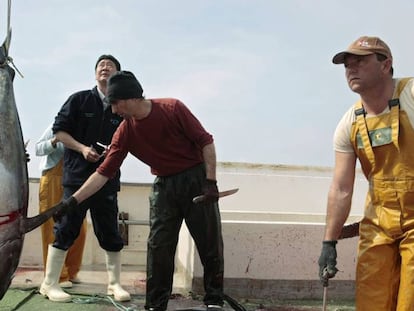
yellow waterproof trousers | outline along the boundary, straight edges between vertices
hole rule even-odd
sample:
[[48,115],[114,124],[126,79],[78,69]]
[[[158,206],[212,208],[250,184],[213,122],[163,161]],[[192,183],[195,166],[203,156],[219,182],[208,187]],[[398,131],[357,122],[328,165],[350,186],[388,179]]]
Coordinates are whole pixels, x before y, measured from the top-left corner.
[[[370,118],[364,118],[364,124],[357,121],[352,130],[352,140],[363,171],[369,182],[369,190],[367,196],[364,218],[361,222],[358,258],[356,276],[356,311],[414,311],[414,131],[406,113],[395,106],[389,113]],[[366,129],[361,129],[361,123]]]
[[[62,167],[63,163],[62,159],[55,167],[43,173],[40,179],[39,192],[39,212],[42,212],[59,203],[62,199],[63,194],[62,179]],[[86,237],[87,223],[86,218],[78,236],[73,245],[69,248],[61,274],[59,282],[62,282],[70,280],[75,280],[80,269]],[[50,219],[41,226],[43,257],[43,265],[46,266],[47,253],[48,249],[48,245],[54,242],[54,234],[53,229],[54,223],[53,219]]]

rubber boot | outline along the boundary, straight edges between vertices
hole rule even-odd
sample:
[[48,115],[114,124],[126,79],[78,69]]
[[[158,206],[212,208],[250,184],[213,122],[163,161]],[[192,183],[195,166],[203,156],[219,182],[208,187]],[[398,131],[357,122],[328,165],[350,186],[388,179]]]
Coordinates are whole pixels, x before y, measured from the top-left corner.
[[108,277],[108,282],[107,295],[114,295],[114,301],[127,301],[131,300],[130,294],[121,287],[120,283],[121,261],[121,252],[114,252],[106,251],[105,253],[107,269]]
[[54,247],[50,244],[48,249],[48,253],[46,266],[45,277],[40,287],[39,291],[43,296],[47,296],[51,301],[60,302],[67,302],[71,301],[71,295],[70,295],[63,291],[59,284],[59,279],[67,251],[64,251]]

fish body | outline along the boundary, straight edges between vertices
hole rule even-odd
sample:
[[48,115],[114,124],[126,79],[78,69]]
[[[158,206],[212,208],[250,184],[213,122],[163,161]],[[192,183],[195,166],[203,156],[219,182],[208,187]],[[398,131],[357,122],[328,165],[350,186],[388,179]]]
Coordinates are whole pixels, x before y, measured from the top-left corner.
[[14,70],[8,65],[7,58],[7,48],[4,43],[0,51],[0,122],[1,126],[0,131],[0,256],[1,260],[0,271],[0,299],[3,297],[9,286],[18,264],[22,249],[25,230],[24,220],[27,216],[28,202],[28,179],[26,153],[18,114],[15,102],[13,87]]
[[26,147],[24,143],[18,112],[16,107],[13,87],[14,69],[9,66],[8,47],[10,40],[11,32],[9,31],[8,37],[0,48],[0,301],[9,287],[18,265],[23,246],[25,233],[29,232],[42,224],[50,218],[56,212],[61,209],[61,205],[58,205],[37,216],[29,218],[27,217],[29,188],[28,177]]

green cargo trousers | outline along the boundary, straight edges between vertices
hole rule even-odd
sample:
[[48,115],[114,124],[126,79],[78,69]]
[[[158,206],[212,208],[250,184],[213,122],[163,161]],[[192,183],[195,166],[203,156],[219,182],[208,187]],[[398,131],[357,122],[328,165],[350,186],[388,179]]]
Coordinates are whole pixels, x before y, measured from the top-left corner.
[[206,178],[204,164],[200,164],[178,174],[166,177],[156,177],[150,196],[150,231],[148,240],[147,261],[146,308],[161,311],[167,310],[167,305],[172,290],[175,254],[181,225],[184,220],[197,248],[204,271],[204,286],[205,290],[204,303],[223,305],[223,277],[224,269],[223,244],[220,213],[217,202],[203,202],[198,204],[192,203],[192,198],[201,194],[204,182]]

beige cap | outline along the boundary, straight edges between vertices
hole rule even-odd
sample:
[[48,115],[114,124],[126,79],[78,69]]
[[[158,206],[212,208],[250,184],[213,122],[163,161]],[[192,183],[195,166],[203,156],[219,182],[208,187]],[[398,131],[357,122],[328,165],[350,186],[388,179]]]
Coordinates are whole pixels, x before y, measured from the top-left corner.
[[349,46],[347,50],[336,54],[331,61],[335,64],[340,64],[344,63],[345,56],[348,54],[359,55],[364,55],[379,54],[383,55],[388,58],[392,59],[391,51],[387,44],[379,38],[377,37],[362,36],[355,41]]

